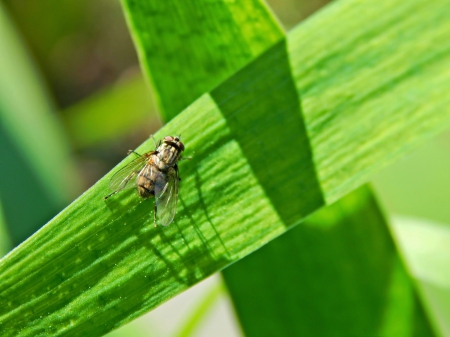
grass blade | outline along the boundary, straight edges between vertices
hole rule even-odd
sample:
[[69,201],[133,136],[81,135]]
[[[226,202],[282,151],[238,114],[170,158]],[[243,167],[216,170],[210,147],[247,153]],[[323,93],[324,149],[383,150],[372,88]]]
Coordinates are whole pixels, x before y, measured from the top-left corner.
[[[122,0],[127,18],[143,69],[155,88],[162,108],[163,120],[169,121],[201,95],[211,90],[236,71],[283,37],[283,33],[265,7],[257,0],[238,2],[220,1],[214,2],[187,0],[179,4],[172,1],[157,2],[136,0]],[[180,85],[174,85],[174,81],[179,81]]]
[[249,256],[223,271],[227,286],[231,291],[236,309],[246,336],[363,336],[434,336],[412,283],[395,248],[386,223],[369,188],[365,187],[352,192],[334,204],[319,211],[306,221]]

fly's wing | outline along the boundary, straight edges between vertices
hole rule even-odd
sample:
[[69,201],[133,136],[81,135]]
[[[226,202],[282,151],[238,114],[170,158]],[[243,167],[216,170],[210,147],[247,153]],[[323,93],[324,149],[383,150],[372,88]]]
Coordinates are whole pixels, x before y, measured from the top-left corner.
[[129,163],[113,175],[109,183],[109,187],[111,191],[117,192],[126,189],[134,187],[135,178],[137,174],[141,171],[149,157],[142,155]]
[[178,197],[179,179],[178,170],[175,166],[175,168],[171,168],[167,174],[164,174],[158,171],[156,175],[155,182],[155,193],[158,222],[163,226],[168,226],[173,220],[176,213]]

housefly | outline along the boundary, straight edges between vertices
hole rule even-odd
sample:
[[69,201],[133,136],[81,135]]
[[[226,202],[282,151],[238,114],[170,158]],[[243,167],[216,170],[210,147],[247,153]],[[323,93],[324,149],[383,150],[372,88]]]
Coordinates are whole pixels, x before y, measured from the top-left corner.
[[180,136],[166,136],[155,145],[155,150],[140,155],[133,151],[138,157],[114,174],[109,183],[109,187],[113,192],[106,196],[104,200],[117,193],[125,189],[136,187],[140,197],[145,198],[155,197],[154,214],[154,223],[156,228],[157,222],[163,226],[167,226],[173,221],[177,207],[179,184],[180,181],[177,163],[181,158],[181,154],[184,150],[184,145],[180,140]]

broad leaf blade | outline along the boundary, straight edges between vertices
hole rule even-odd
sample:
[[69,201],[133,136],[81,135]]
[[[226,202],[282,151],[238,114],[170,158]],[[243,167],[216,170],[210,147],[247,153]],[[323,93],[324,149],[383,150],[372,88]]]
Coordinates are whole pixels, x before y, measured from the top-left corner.
[[[334,4],[295,29],[288,38],[293,74],[301,100],[308,132],[313,150],[317,172],[328,202],[339,199],[342,190],[350,189],[363,182],[373,169],[382,167],[430,137],[448,128],[450,120],[448,105],[450,97],[444,88],[450,84],[450,71],[448,67],[450,46],[446,37],[448,8],[444,2],[438,0],[430,2],[419,0],[401,4],[385,1],[376,3],[344,1]],[[332,28],[330,24],[338,13],[341,23]],[[361,29],[363,20],[371,20],[371,28]],[[349,133],[344,138],[342,131],[345,127]],[[428,29],[427,25],[433,25],[436,29]],[[351,129],[346,128],[351,123]]]
[[320,210],[306,221],[249,256],[223,271],[227,285],[233,295],[233,300],[246,336],[433,336],[413,285],[393,244],[386,222],[368,188],[360,188],[330,206]]
[[[156,88],[162,109],[163,119],[169,121],[201,95],[209,91],[276,42],[283,38],[283,33],[264,6],[257,0],[235,2],[231,1],[200,2],[193,0],[186,0],[179,4],[172,1],[161,1],[122,0],[143,69]],[[174,81],[179,81],[180,85],[174,85]]]

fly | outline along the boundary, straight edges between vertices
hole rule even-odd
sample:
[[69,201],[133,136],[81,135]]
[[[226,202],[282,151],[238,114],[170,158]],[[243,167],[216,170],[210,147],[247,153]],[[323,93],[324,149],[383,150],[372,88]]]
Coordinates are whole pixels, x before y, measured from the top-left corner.
[[155,145],[156,149],[141,155],[133,151],[138,157],[114,174],[109,183],[109,187],[113,192],[103,198],[104,200],[117,193],[125,189],[136,187],[140,197],[145,198],[155,197],[154,214],[154,225],[157,226],[157,215],[160,224],[167,227],[173,220],[176,213],[180,178],[177,163],[182,158],[181,154],[184,150],[184,145],[180,140],[180,136],[166,136]]

